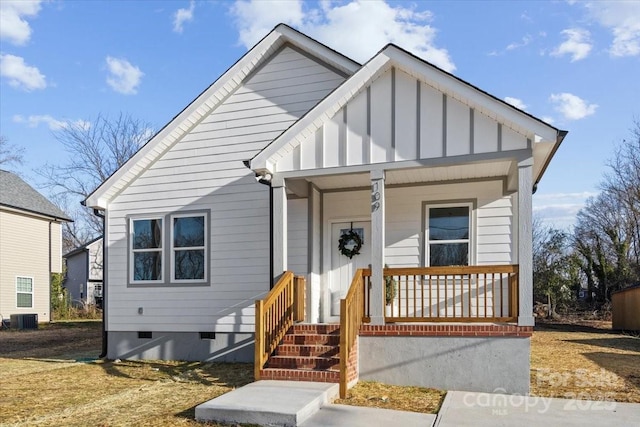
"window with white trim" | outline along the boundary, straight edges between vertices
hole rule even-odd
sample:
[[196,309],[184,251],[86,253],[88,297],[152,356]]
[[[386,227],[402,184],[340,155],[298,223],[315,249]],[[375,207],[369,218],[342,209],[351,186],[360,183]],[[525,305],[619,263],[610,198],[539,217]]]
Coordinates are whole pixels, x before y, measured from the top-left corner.
[[177,214],[171,216],[171,281],[177,283],[205,282],[207,269],[207,222],[205,214]]
[[446,205],[426,206],[426,261],[428,266],[469,265],[471,243],[470,239],[471,231],[471,204],[461,204],[457,205]]
[[16,287],[17,295],[16,293],[17,308],[33,308],[33,278],[29,277],[16,277]]
[[132,283],[156,283],[163,281],[163,222],[162,218],[137,218],[130,220],[130,275]]

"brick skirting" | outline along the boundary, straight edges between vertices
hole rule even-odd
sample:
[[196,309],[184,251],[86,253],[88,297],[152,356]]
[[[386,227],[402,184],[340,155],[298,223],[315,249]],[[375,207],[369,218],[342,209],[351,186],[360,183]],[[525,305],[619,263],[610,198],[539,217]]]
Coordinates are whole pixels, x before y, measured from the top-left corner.
[[501,325],[492,324],[470,325],[448,324],[403,324],[371,325],[365,324],[361,326],[359,336],[440,336],[463,337],[531,337],[533,332],[533,326]]

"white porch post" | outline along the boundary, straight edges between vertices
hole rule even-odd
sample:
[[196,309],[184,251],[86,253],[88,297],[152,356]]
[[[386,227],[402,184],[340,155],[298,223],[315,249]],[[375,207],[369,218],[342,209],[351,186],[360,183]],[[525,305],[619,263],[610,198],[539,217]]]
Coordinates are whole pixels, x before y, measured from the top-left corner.
[[532,219],[533,159],[528,159],[518,163],[518,251],[519,273],[519,307],[518,326],[534,326],[533,309],[533,290],[532,247]]
[[287,202],[286,189],[284,180],[278,180],[274,179],[272,182],[272,204],[273,238],[273,263],[274,285],[277,280],[287,268]]
[[383,277],[385,240],[385,173],[381,170],[373,170],[371,173],[371,181],[372,185],[371,192],[371,280],[372,285],[370,292],[370,312],[371,324],[384,324],[384,308]]

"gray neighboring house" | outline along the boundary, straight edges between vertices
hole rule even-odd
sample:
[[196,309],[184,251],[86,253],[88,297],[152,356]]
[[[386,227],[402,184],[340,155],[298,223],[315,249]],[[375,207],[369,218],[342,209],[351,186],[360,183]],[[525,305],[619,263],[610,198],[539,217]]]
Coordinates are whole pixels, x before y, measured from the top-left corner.
[[101,236],[69,252],[63,256],[66,262],[66,271],[64,285],[68,292],[73,303],[77,305],[95,305],[102,308],[103,265],[102,246],[103,240]]
[[0,314],[3,319],[9,319],[12,314],[37,314],[39,323],[50,321],[50,274],[62,272],[62,223],[71,220],[66,214],[14,173],[0,169]]

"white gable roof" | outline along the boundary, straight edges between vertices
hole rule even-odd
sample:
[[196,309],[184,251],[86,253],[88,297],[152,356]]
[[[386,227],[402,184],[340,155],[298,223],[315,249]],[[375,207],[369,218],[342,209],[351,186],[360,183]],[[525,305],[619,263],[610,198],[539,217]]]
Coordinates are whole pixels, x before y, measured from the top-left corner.
[[219,105],[248,77],[284,45],[291,45],[314,57],[345,75],[350,75],[359,68],[359,64],[284,24],[280,24],[250,50],[150,140],[127,162],[98,187],[84,202],[86,206],[99,209],[105,209],[110,201],[148,168],[188,132]]
[[426,84],[455,101],[496,122],[506,129],[521,136],[527,145],[527,139],[532,147],[536,164],[534,181],[538,182],[546,166],[566,133],[561,131],[454,76],[418,58],[394,45],[388,45],[303,117],[253,158],[250,163],[250,167],[257,172],[279,172],[278,164],[283,160],[290,164],[288,157],[302,144],[315,140],[316,132],[332,120],[344,108],[368,87],[392,68],[399,70]]

